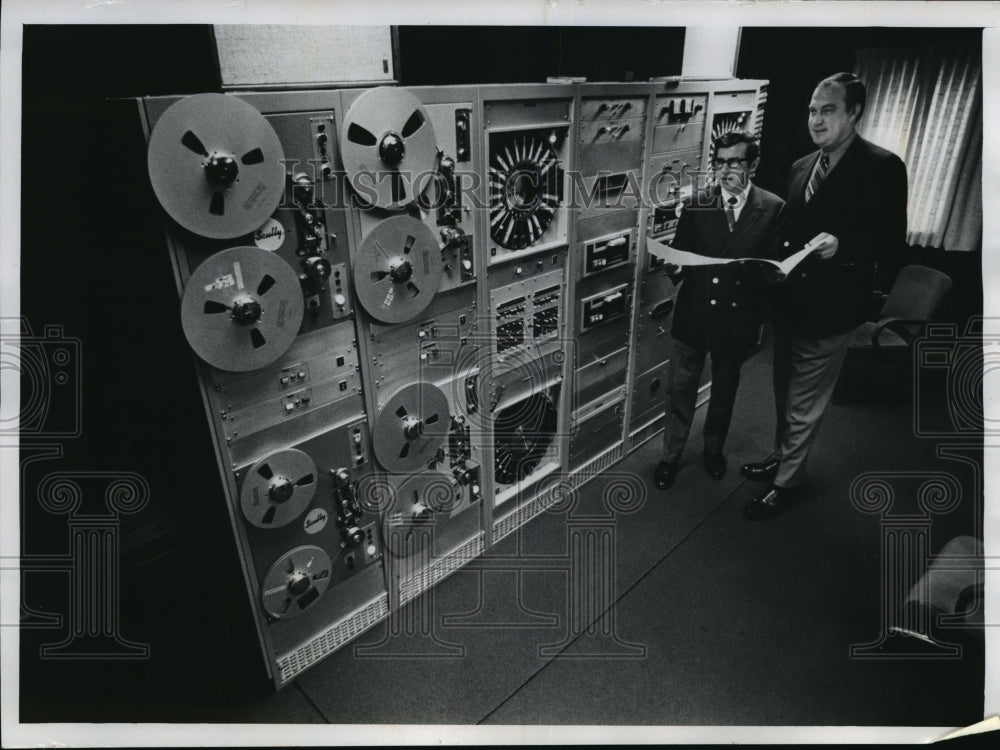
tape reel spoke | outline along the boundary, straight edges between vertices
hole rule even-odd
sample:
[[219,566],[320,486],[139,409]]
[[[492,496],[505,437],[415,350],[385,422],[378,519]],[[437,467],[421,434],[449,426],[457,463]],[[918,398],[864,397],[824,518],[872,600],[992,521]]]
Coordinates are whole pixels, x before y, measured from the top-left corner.
[[287,552],[271,567],[264,580],[262,587],[262,601],[265,609],[272,617],[280,619],[294,616],[308,609],[323,595],[329,583],[332,569],[332,562],[329,556],[322,548],[315,546],[303,546]]
[[407,473],[426,468],[447,435],[451,420],[447,398],[440,389],[428,383],[421,382],[406,386],[392,396],[379,412],[374,428],[373,437],[375,455],[381,464],[390,472]]
[[384,323],[400,323],[415,317],[430,304],[440,285],[444,271],[438,242],[431,229],[418,220],[408,216],[396,216],[388,219],[377,225],[363,242],[354,264],[354,282],[359,302],[372,317]]
[[434,168],[437,150],[435,133],[427,112],[416,97],[404,90],[382,87],[365,92],[352,104],[346,115],[341,137],[341,152],[349,180],[359,194],[378,208],[400,209],[413,202],[421,187],[433,181],[426,179]]
[[186,338],[197,355],[217,369],[233,372],[243,372],[258,369],[271,363],[287,351],[297,335],[302,321],[304,304],[299,281],[293,269],[280,257],[255,247],[235,247],[215,254],[203,262],[189,278],[182,297],[182,324]]
[[316,466],[308,454],[296,449],[288,449],[272,454],[254,464],[245,475],[240,494],[241,509],[246,519],[254,526],[267,529],[285,526],[300,516],[309,506],[315,494],[317,481]]
[[164,209],[178,224],[198,235],[215,239],[231,239],[245,235],[258,228],[275,210],[281,198],[284,184],[283,152],[279,138],[264,116],[249,104],[235,97],[218,94],[200,94],[182,99],[167,110],[155,125],[149,141],[148,168],[154,192]]

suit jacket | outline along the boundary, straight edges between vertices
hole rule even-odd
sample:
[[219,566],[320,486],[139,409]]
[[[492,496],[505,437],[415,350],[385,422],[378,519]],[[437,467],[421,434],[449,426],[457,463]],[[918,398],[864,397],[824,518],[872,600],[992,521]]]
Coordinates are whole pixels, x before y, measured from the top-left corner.
[[[694,348],[736,354],[748,354],[758,341],[760,323],[764,320],[767,296],[763,263],[730,263],[716,265],[686,267],[676,298],[671,332],[674,338]],[[729,230],[719,187],[698,195],[682,212],[672,246],[704,255],[722,258],[759,257],[780,258],[784,208],[784,200],[769,192],[751,184],[743,208],[733,230]]]
[[905,166],[898,156],[856,136],[842,158],[828,174],[808,203],[804,199],[805,188],[820,153],[815,152],[795,162],[790,171],[787,189],[787,232],[784,256],[798,251],[817,234],[826,232],[838,238],[839,246],[835,255],[825,261],[812,255],[797,266],[781,289],[774,311],[775,323],[791,333],[822,336],[849,331],[864,321],[871,298],[875,268],[880,257],[905,245],[907,221],[907,179]]

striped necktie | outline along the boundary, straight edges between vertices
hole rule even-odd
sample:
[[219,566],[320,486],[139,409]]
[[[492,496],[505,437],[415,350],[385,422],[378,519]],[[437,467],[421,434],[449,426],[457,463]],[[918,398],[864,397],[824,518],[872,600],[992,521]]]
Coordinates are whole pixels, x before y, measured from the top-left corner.
[[736,221],[734,207],[738,202],[736,196],[731,196],[726,200],[725,213],[730,233],[733,231]]
[[815,193],[828,172],[829,168],[829,155],[823,152],[813,172],[805,191],[805,199],[807,203]]

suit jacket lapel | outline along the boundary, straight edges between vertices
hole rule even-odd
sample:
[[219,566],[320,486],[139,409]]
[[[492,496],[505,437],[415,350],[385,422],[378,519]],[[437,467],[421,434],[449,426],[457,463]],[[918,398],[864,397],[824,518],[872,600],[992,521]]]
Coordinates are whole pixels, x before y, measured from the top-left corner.
[[816,199],[831,192],[841,183],[850,179],[852,171],[861,151],[860,136],[855,135],[854,139],[844,154],[820,185],[816,194]]
[[804,193],[808,179],[819,156],[820,152],[816,151],[811,157],[798,167],[797,171],[791,176],[789,184],[789,193],[787,197],[788,210],[797,214],[805,202]]
[[[817,205],[821,205],[826,197],[837,192],[837,186],[850,180],[852,172],[863,148],[861,144],[861,136],[855,135],[854,139],[844,154],[820,184],[814,196],[806,205],[807,210]],[[811,175],[814,158],[805,174],[806,180]],[[798,194],[800,199],[804,201],[804,182],[801,190]]]

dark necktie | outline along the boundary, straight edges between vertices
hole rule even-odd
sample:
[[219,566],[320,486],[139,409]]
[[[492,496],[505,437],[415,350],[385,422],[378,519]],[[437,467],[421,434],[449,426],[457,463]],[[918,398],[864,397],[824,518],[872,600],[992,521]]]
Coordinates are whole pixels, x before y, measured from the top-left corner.
[[829,154],[823,153],[810,179],[805,192],[805,199],[807,203],[815,193],[828,172],[829,168]]
[[735,196],[730,196],[726,201],[727,204],[724,209],[729,229],[732,233],[736,220],[734,208],[738,201]]

